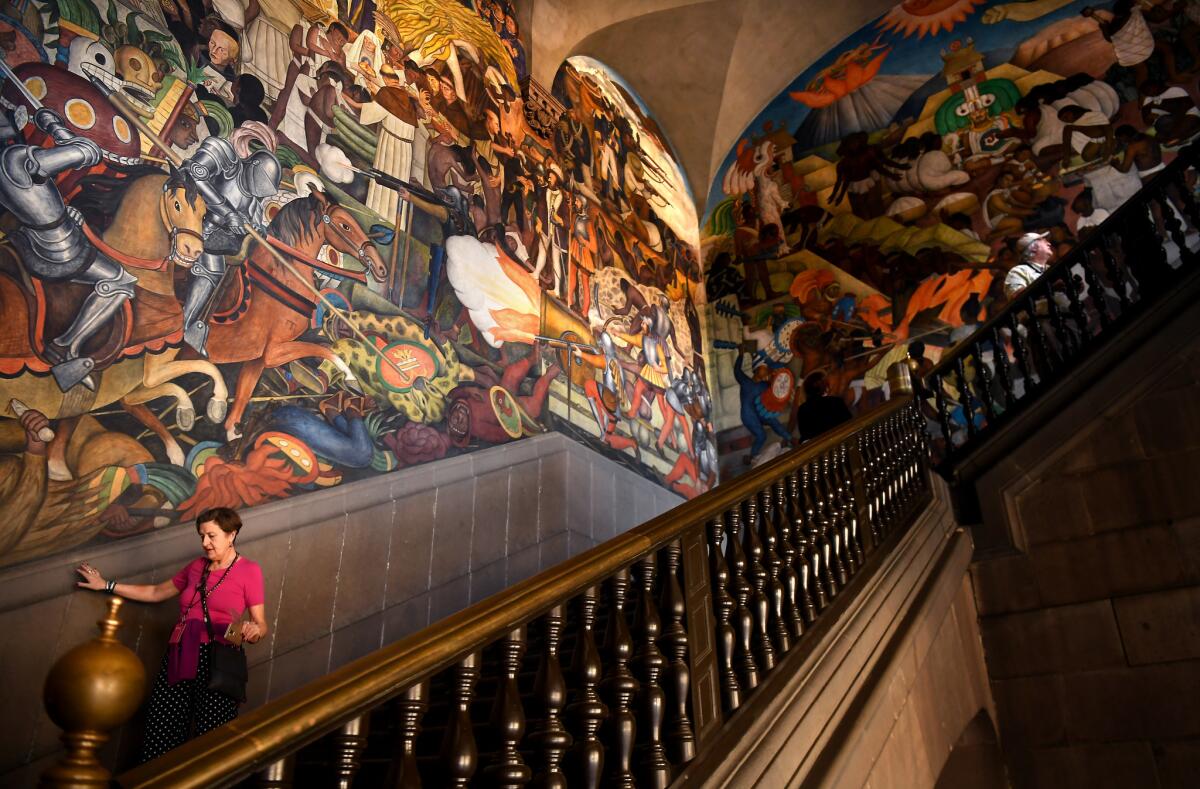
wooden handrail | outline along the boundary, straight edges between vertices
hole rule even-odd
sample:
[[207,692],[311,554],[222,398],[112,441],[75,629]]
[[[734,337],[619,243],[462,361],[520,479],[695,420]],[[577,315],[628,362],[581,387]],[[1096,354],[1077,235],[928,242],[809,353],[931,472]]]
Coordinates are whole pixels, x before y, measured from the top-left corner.
[[912,396],[904,395],[773,461],[736,478],[625,533],[465,609],[399,641],[340,668],[175,749],[156,760],[123,773],[115,781],[121,787],[208,787],[225,785],[265,767],[353,719],[363,715],[439,671],[504,638],[510,632],[611,577],[696,528],[706,524],[778,480],[870,428],[882,424],[912,405]]

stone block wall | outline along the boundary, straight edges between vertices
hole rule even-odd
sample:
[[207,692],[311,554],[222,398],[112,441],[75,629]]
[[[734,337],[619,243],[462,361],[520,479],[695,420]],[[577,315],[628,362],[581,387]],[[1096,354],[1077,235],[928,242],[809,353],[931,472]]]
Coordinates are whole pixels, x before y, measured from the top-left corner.
[[1066,413],[983,483],[999,491],[989,505],[985,500],[985,517],[1006,519],[1018,549],[1010,555],[975,562],[972,572],[989,674],[997,707],[1001,741],[1016,787],[1195,787],[1200,770],[1200,343],[1185,335],[1178,344],[1166,337],[1165,358],[1143,370],[1128,369]]
[[[247,648],[251,668],[246,711],[635,526],[683,501],[658,485],[554,432],[542,436],[247,510],[238,548],[263,566],[270,633],[263,643]],[[42,710],[41,687],[48,668],[62,653],[93,636],[107,604],[105,595],[73,589],[72,567],[86,557],[109,577],[132,583],[160,583],[198,554],[198,539],[189,524],[4,570],[0,577],[0,693],[5,713],[0,719],[0,787],[34,786],[38,774],[58,755],[58,731]],[[129,601],[121,608],[119,638],[142,658],[152,682],[179,609],[175,599],[154,606]],[[129,764],[140,744],[140,716],[108,742],[102,758],[109,766]]]

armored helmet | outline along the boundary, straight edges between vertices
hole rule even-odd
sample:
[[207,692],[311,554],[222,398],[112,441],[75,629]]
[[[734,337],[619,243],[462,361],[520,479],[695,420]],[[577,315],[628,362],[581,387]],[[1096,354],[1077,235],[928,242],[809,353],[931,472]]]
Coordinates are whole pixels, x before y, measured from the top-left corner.
[[278,192],[282,174],[280,164],[274,155],[266,150],[260,150],[253,153],[244,160],[239,177],[239,185],[245,193],[258,198],[265,198],[273,196]]

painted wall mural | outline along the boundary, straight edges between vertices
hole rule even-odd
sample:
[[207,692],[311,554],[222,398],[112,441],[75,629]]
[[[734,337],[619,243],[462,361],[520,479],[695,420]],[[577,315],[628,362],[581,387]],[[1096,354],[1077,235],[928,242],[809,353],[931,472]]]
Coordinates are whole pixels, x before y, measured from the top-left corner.
[[[702,238],[718,374],[715,395],[731,416],[749,395],[751,421],[727,417],[719,424],[732,469],[779,450],[763,444],[772,419],[785,435],[804,386],[823,375],[829,390],[860,410],[882,400],[887,366],[912,352],[926,366],[1003,303],[1004,273],[1019,261],[1016,241],[1026,231],[1047,232],[1059,255],[1136,191],[1200,130],[1197,78],[1200,74],[1200,4],[1196,0],[1090,3],[1065,0],[906,0],[826,53],[763,110],[727,157],[710,189]],[[772,384],[766,393],[745,393],[738,381],[753,376]]]
[[560,428],[680,493],[692,495],[715,483],[716,459],[696,308],[702,294],[693,202],[667,142],[638,98],[597,62],[565,64],[552,94],[527,80],[525,53],[511,3],[499,0],[16,0],[0,5],[0,470],[0,566],[33,559],[92,540],[120,539],[186,522],[210,505],[250,506]]

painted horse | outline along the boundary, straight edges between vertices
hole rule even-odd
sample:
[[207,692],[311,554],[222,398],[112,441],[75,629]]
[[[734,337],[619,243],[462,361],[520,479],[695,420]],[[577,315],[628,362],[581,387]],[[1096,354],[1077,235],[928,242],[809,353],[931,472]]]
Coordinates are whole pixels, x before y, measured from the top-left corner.
[[[213,315],[207,346],[209,360],[215,363],[242,363],[225,427],[231,441],[239,435],[239,425],[264,369],[275,368],[308,356],[327,361],[353,381],[351,369],[328,346],[296,339],[310,327],[315,306],[316,271],[334,269],[316,258],[324,244],[356,258],[376,280],[383,281],[388,271],[380,255],[351,213],[316,190],[307,197],[296,199],[281,207],[268,226],[269,249],[257,244],[252,246],[244,265],[240,267]],[[281,264],[279,255],[289,264]]]
[[135,296],[115,318],[103,342],[108,365],[94,375],[98,385],[94,392],[79,385],[64,393],[49,374],[49,366],[36,352],[41,336],[50,336],[45,321],[70,300],[72,285],[46,284],[24,276],[16,250],[9,244],[0,245],[0,360],[0,411],[14,398],[60,422],[56,441],[50,445],[52,469],[61,475],[65,466],[57,462],[77,416],[116,402],[163,440],[168,458],[178,465],[185,461],[179,442],[145,404],[161,396],[174,398],[176,425],[187,432],[195,422],[195,407],[188,393],[172,381],[187,373],[198,373],[213,381],[213,393],[206,410],[210,420],[220,422],[227,410],[228,390],[219,369],[205,360],[176,361],[182,337],[182,311],[174,291],[175,265],[190,266],[202,252],[201,226],[206,209],[203,199],[176,174],[152,173],[130,177],[109,227],[101,234],[84,225],[89,237],[137,278]]

